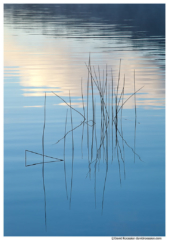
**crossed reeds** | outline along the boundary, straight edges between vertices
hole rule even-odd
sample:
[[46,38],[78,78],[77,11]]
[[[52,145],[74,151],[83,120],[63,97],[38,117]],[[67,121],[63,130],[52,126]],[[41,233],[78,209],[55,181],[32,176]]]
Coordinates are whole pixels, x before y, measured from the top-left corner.
[[[82,159],[83,157],[83,145],[84,125],[87,124],[87,139],[88,161],[88,168],[89,170],[87,174],[91,179],[91,164],[94,163],[95,184],[94,188],[95,194],[95,205],[96,203],[96,169],[101,157],[101,152],[103,149],[103,161],[105,158],[106,164],[106,171],[104,185],[103,190],[102,209],[103,207],[104,199],[104,195],[107,177],[108,167],[108,157],[109,133],[110,123],[111,121],[112,133],[112,161],[113,159],[113,126],[115,130],[115,145],[118,163],[119,167],[119,172],[120,182],[121,184],[121,167],[120,160],[121,158],[124,168],[124,178],[125,176],[125,171],[124,148],[124,143],[134,154],[134,163],[135,161],[135,155],[142,161],[139,155],[135,151],[136,127],[136,93],[144,87],[139,88],[136,92],[135,87],[135,70],[134,73],[134,92],[124,101],[125,79],[125,74],[124,77],[121,93],[119,89],[120,83],[121,59],[120,61],[118,77],[117,86],[115,87],[112,71],[111,72],[111,80],[108,84],[108,71],[106,65],[106,73],[103,69],[103,75],[101,80],[101,74],[99,66],[98,69],[98,76],[96,73],[95,67],[92,68],[89,56],[89,61],[86,65],[88,71],[87,86],[87,96],[86,109],[85,109],[82,79],[81,82],[81,91],[83,110],[83,114],[78,111],[71,106],[71,97],[70,100],[70,105],[63,99],[55,93],[53,92],[58,97],[63,100],[70,109],[71,113],[71,121],[72,129],[66,133],[65,129],[65,135],[54,144],[56,144],[63,139],[65,144],[66,136],[72,131],[72,165],[71,188],[71,192],[72,194],[73,171],[74,148],[73,137],[73,131],[78,128],[83,124],[81,145],[82,153]],[[131,147],[123,137],[122,120],[122,111],[124,106],[129,99],[134,96],[135,110],[135,125],[134,144],[134,148]],[[100,131],[101,131],[100,136],[101,136],[99,145],[96,132],[96,102],[94,98],[94,92],[95,88],[98,91],[100,99],[101,124]],[[72,109],[78,113],[83,117],[83,121],[77,126],[73,128],[72,117]],[[89,120],[89,99],[90,91],[91,89],[92,119],[93,120]],[[91,148],[89,145],[89,127],[92,127]],[[118,127],[119,119],[119,114],[121,110],[121,132]],[[94,140],[96,145],[96,155],[94,160],[93,158]],[[66,173],[66,168],[65,171],[65,185],[67,190]],[[122,141],[122,148],[120,147],[119,140],[119,136]],[[66,118],[65,128],[66,130],[67,118],[67,113]],[[70,195],[70,204],[71,202],[71,193]],[[92,121],[92,125],[88,124]],[[110,104],[112,109],[110,111]],[[65,145],[64,146],[64,152],[65,150]],[[66,167],[64,164],[64,168]],[[111,98],[111,105],[110,103]],[[70,92],[69,95],[70,98]],[[65,151],[64,154],[65,157]]]
[[[140,161],[142,161],[139,155],[135,151],[136,127],[137,120],[136,99],[136,93],[144,87],[142,87],[137,90],[135,88],[135,70],[134,73],[134,91],[128,98],[124,100],[125,82],[125,74],[124,77],[121,92],[120,89],[121,60],[120,60],[118,77],[117,82],[117,86],[115,86],[112,69],[111,70],[111,77],[108,82],[108,69],[106,65],[106,70],[101,73],[100,66],[97,70],[97,74],[95,67],[91,65],[90,57],[87,65],[86,66],[88,71],[86,104],[85,104],[82,79],[81,82],[81,94],[83,110],[83,114],[73,107],[71,103],[71,97],[69,91],[69,103],[56,93],[52,92],[55,96],[60,98],[68,107],[70,111],[71,125],[71,130],[67,131],[68,109],[66,113],[65,126],[65,133],[63,137],[53,144],[57,145],[62,140],[64,140],[64,148],[63,159],[56,158],[44,155],[44,138],[46,115],[46,94],[45,92],[44,113],[44,122],[42,140],[42,154],[27,150],[25,150],[25,167],[40,164],[42,164],[42,171],[44,195],[45,207],[45,225],[46,223],[46,198],[44,176],[44,163],[58,162],[63,161],[64,165],[65,180],[66,196],[71,207],[71,204],[73,181],[74,147],[74,137],[73,132],[83,124],[81,141],[82,159],[83,156],[84,129],[87,124],[87,138],[88,172],[86,176],[91,177],[91,166],[94,162],[94,176],[95,180],[94,184],[95,202],[96,207],[96,170],[100,163],[101,155],[106,163],[106,169],[103,189],[102,204],[102,209],[103,211],[104,200],[104,196],[108,170],[108,165],[110,137],[110,132],[112,136],[111,142],[112,156],[112,162],[114,154],[113,152],[115,148],[119,169],[119,178],[121,184],[121,160],[124,167],[124,178],[125,176],[125,160],[124,145],[131,149],[134,155],[134,163],[136,155]],[[122,118],[123,108],[127,101],[134,96],[135,110],[135,123],[134,144],[134,148],[131,147],[123,137]],[[65,151],[66,137],[70,132],[72,135],[72,164],[70,190],[70,194],[68,194],[66,171]],[[100,104],[100,139],[98,139],[98,135],[96,129],[97,122],[96,115],[96,107],[95,90],[99,94]],[[26,155],[27,151],[31,153],[41,155],[43,159],[41,163],[27,164]],[[72,111],[74,111],[82,117],[83,121],[77,126],[73,127],[73,116]],[[89,109],[90,111],[89,100],[91,95],[91,112],[92,119],[89,120]],[[45,162],[44,157],[52,158],[52,161]],[[121,110],[121,125],[119,128],[119,115]],[[122,147],[120,147],[119,138],[122,140]],[[89,128],[92,128],[91,139],[90,139],[90,133]],[[94,155],[94,145],[96,151],[95,158]],[[115,134],[115,147],[113,137]]]

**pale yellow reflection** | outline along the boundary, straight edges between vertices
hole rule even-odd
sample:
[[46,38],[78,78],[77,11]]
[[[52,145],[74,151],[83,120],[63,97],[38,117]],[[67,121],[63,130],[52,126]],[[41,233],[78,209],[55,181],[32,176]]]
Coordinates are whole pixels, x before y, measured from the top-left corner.
[[[77,108],[83,108],[83,104],[80,102],[71,102],[71,106],[73,106]],[[52,104],[55,105],[67,106],[67,104],[65,103],[60,103],[58,104]],[[87,104],[84,104],[84,108],[86,105]]]
[[[27,93],[21,94],[25,97],[44,97],[45,96],[45,92],[38,92],[36,93]],[[47,93],[47,96],[54,96],[54,94],[52,93]]]
[[[65,39],[46,38],[45,36],[41,35],[37,37],[29,35],[29,39],[20,28],[18,31],[18,36],[13,36],[13,32],[5,26],[4,57],[4,65],[9,67],[11,66],[15,66],[19,67],[20,84],[23,88],[23,96],[27,97],[36,96],[36,97],[43,96],[45,91],[47,92],[48,96],[54,96],[54,94],[49,91],[55,91],[61,96],[69,96],[69,90],[72,96],[81,97],[81,78],[83,78],[83,86],[84,96],[86,93],[87,69],[84,63],[88,61],[88,52],[102,45],[102,43],[97,39],[93,42],[90,40],[80,41]],[[158,98],[164,98],[164,84],[161,78],[160,71],[154,60],[148,56],[144,56],[144,58],[138,55],[138,52],[130,52],[124,51],[115,56],[112,52],[112,59],[109,54],[105,52],[92,54],[92,62],[96,67],[100,64],[100,69],[105,70],[106,63],[113,68],[113,74],[116,84],[118,77],[119,59],[122,58],[121,67],[121,79],[119,88],[119,92],[121,92],[123,85],[124,74],[125,76],[125,94],[131,94],[134,92],[134,68],[136,71],[136,90],[144,86],[141,92],[143,95],[137,95],[137,105],[144,106],[164,106],[165,102],[163,101],[155,100]],[[124,107],[131,108],[135,105],[132,99],[126,103]],[[118,42],[114,41],[114,47],[118,46]],[[111,73],[109,70],[108,74],[108,78],[111,78]],[[77,107],[82,106],[78,103],[74,103]],[[101,70],[101,76],[103,76],[103,72]],[[10,72],[6,74],[12,75]],[[108,88],[112,88],[110,84]],[[125,96],[127,99],[128,95]]]

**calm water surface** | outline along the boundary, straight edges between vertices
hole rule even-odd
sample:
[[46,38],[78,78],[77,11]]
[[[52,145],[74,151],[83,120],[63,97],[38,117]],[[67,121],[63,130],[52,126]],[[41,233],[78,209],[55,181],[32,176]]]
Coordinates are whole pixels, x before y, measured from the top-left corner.
[[[4,11],[4,236],[165,236],[165,31],[165,5],[58,5],[4,4]],[[138,90],[137,94],[131,95]]]

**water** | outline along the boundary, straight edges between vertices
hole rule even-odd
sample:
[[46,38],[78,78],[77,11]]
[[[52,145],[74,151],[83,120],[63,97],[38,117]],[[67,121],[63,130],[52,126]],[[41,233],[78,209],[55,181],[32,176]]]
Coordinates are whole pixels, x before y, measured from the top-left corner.
[[[4,4],[4,11],[4,236],[165,236],[165,31],[165,5],[159,5],[60,5]],[[123,107],[116,118],[116,105]],[[93,75],[93,89],[91,83],[91,70]],[[112,101],[112,75],[113,77],[113,104]],[[88,65],[90,56],[91,69]],[[88,75],[90,82],[88,89]],[[63,138],[66,132],[70,133]],[[137,94],[131,95],[138,90]]]

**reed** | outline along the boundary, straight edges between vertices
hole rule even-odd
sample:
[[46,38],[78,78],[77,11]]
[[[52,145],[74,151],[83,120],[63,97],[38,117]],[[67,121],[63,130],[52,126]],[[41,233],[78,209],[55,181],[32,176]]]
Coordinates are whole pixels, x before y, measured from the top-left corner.
[[[94,162],[94,186],[95,206],[96,208],[96,178],[97,176],[96,171],[97,168],[99,172],[101,157],[106,165],[105,175],[103,187],[102,204],[102,210],[103,212],[104,198],[109,164],[110,154],[113,163],[115,154],[116,153],[119,171],[119,175],[120,185],[122,180],[121,175],[121,169],[123,166],[124,172],[124,179],[126,175],[125,166],[125,145],[134,153],[134,163],[136,156],[141,162],[142,160],[135,150],[136,144],[136,132],[137,114],[136,95],[143,87],[136,90],[135,71],[134,72],[134,89],[132,94],[125,99],[125,84],[126,80],[124,75],[123,81],[121,84],[121,58],[120,60],[117,81],[114,80],[112,68],[109,72],[108,66],[104,69],[102,71],[98,65],[97,71],[95,67],[91,65],[90,54],[89,57],[88,64],[86,64],[87,71],[86,96],[84,96],[83,89],[83,82],[81,78],[81,94],[82,112],[79,111],[72,106],[71,97],[69,91],[69,103],[55,92],[51,92],[64,102],[68,108],[66,113],[65,128],[64,136],[54,143],[56,146],[60,141],[64,140],[63,159],[46,156],[44,152],[44,138],[46,119],[46,94],[45,92],[44,111],[44,121],[42,137],[42,154],[33,151],[25,150],[25,166],[33,166],[38,164],[42,164],[42,171],[45,207],[45,223],[46,221],[46,195],[44,177],[44,163],[59,162],[64,161],[64,169],[65,179],[66,197],[69,198],[69,207],[71,207],[72,192],[73,186],[74,151],[75,146],[74,141],[74,131],[78,129],[83,124],[81,142],[81,146],[82,158],[84,159],[83,149],[84,139],[84,135],[86,132],[87,144],[87,148],[88,170],[87,176],[91,177],[92,165]],[[134,140],[134,147],[131,147],[125,139],[124,139],[122,123],[123,115],[123,108],[127,101],[134,96],[135,125]],[[71,170],[70,193],[68,194],[65,154],[66,144],[66,136],[71,133],[72,135],[71,141],[72,147],[72,159]],[[42,162],[28,165],[26,156],[27,152],[40,155],[42,156]],[[73,126],[73,112],[76,112],[83,119],[77,126]],[[70,110],[71,128],[68,132],[67,128],[68,110]],[[43,157],[53,158],[52,161],[45,162]],[[111,151],[109,150],[109,146],[111,146]],[[120,123],[120,116],[121,118],[121,126]],[[98,103],[100,107],[97,107]],[[84,131],[85,127],[87,131]],[[112,143],[110,144],[110,138]],[[100,118],[97,117],[99,114]]]
[[73,181],[73,171],[74,157],[74,145],[73,130],[73,119],[72,114],[71,101],[70,90],[69,92],[70,106],[70,110],[71,120],[72,134],[72,166],[71,181],[71,185],[70,194],[69,209],[71,206],[71,201],[72,195]]
[[[64,170],[65,178],[65,182],[66,196],[68,200],[68,198],[67,184],[66,173],[66,167],[65,154],[66,138],[66,137],[65,135],[64,142]],[[65,127],[65,134],[66,134],[67,120],[67,118],[68,108],[66,114]]]

